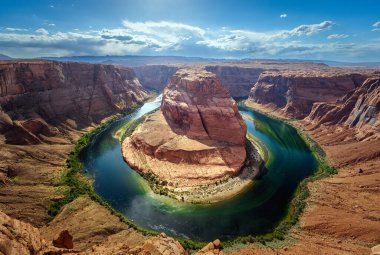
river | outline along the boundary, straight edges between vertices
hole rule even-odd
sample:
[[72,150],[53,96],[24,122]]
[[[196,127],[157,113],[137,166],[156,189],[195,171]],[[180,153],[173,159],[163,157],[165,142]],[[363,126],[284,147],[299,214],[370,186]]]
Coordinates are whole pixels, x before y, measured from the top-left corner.
[[125,123],[132,119],[136,119],[160,106],[161,98],[160,95],[156,100],[146,103],[134,112],[111,124],[94,138],[82,154],[86,174],[93,178],[95,191],[113,207],[139,226],[147,229],[165,232],[172,235],[202,241],[209,241],[217,238],[228,239],[240,236],[263,234],[273,229],[287,212],[287,208],[297,186],[304,178],[311,175],[317,167],[317,162],[305,143],[294,128],[284,122],[271,118],[249,109],[239,108],[247,125],[247,131],[263,144],[268,149],[268,159],[265,164],[266,170],[262,177],[255,181],[253,185],[243,193],[225,201],[207,205],[198,205],[180,202],[166,197],[155,194],[151,191],[146,181],[123,161],[120,144],[114,136],[115,132]]

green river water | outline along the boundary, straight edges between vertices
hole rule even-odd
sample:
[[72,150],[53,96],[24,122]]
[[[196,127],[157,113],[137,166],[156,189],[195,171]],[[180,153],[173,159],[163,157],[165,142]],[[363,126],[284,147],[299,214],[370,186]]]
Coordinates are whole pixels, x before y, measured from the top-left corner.
[[287,213],[289,204],[299,183],[317,169],[317,162],[310,150],[294,128],[283,122],[266,116],[246,108],[238,108],[246,121],[248,133],[265,146],[268,152],[268,158],[265,164],[266,171],[253,185],[244,192],[228,200],[214,204],[200,205],[185,203],[155,194],[150,189],[146,181],[126,164],[123,160],[119,141],[114,137],[115,132],[124,124],[132,119],[136,119],[160,106],[160,97],[154,101],[146,103],[134,112],[111,124],[93,139],[82,155],[86,173],[94,180],[94,189],[103,199],[137,225],[147,229],[165,232],[172,235],[202,241],[208,241],[218,238],[225,240],[240,236],[263,234],[270,232]]

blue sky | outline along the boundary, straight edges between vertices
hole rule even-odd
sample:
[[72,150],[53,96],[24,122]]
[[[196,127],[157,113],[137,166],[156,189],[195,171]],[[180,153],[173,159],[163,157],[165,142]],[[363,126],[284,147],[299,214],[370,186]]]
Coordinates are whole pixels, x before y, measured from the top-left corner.
[[312,59],[363,62],[366,61],[380,61],[380,1],[376,0],[330,0],[308,1],[284,0],[280,1],[264,0],[239,1],[235,0],[134,0],[83,1],[77,0],[0,0],[0,53],[22,58],[47,56],[100,55],[175,55],[226,58],[271,58]]

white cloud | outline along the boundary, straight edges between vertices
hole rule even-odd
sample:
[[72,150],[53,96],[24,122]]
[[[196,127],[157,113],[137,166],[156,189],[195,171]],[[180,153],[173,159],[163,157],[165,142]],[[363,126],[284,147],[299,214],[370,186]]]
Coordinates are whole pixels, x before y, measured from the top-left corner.
[[48,35],[49,33],[46,29],[42,28],[38,28],[40,29],[35,30],[35,32],[43,35]]
[[280,18],[287,18],[288,15],[285,13],[283,14],[282,15],[281,13]]
[[51,27],[57,26],[53,23],[49,23],[51,24],[48,24],[48,26],[53,26]]
[[377,21],[379,22],[375,22],[372,26],[375,28],[371,30],[374,31],[380,31],[380,21]]
[[16,28],[9,27],[5,28],[6,31],[15,32],[28,31],[28,29],[20,28]]
[[206,31],[205,29],[199,27],[181,23],[166,21],[152,22],[154,21],[140,22],[132,22],[127,20],[123,20],[123,24],[127,31],[134,34],[142,37],[149,41],[153,41],[163,48],[168,48],[176,50],[180,49],[182,43],[192,41],[201,38],[205,35]]
[[[132,22],[124,20],[123,27],[97,30],[93,29],[65,32],[49,33],[46,29],[42,28],[32,31],[13,29],[0,31],[0,47],[3,53],[18,57],[57,56],[78,55],[100,55],[153,54],[160,52],[164,54],[193,55],[202,55],[206,52],[212,56],[228,56],[262,58],[310,58],[321,59],[334,56],[341,56],[341,59],[355,58],[363,60],[367,57],[380,58],[380,43],[342,43],[334,41],[327,43],[306,43],[305,37],[309,37],[329,30],[334,25],[330,20],[315,24],[306,24],[285,30],[259,32],[252,30],[242,30],[225,27],[209,29],[187,24],[166,21],[154,22]],[[329,34],[328,39],[341,39],[349,36],[343,34]]]
[[223,30],[220,35],[216,38],[212,38],[210,37],[206,39],[198,41],[197,44],[215,48],[223,50],[232,51],[249,51],[253,48],[257,48],[259,44],[266,43],[277,40],[282,40],[287,39],[292,37],[309,36],[316,34],[329,29],[333,26],[333,22],[329,21],[324,21],[318,24],[302,25],[290,30],[283,30],[271,32],[257,32],[245,30]]
[[344,39],[349,37],[349,35],[345,34],[332,34],[328,36],[327,39]]

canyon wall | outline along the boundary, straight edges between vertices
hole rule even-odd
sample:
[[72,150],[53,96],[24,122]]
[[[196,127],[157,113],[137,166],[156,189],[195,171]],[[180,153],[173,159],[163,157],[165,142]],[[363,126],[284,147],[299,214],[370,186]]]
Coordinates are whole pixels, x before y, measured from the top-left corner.
[[252,87],[257,81],[260,75],[265,69],[261,68],[254,68],[234,66],[206,66],[206,70],[215,74],[216,74],[226,88],[230,93],[232,97],[247,97],[249,94]]
[[380,78],[373,77],[365,80],[362,85],[347,94],[335,104],[323,103],[316,103],[314,104],[310,114],[306,119],[318,127],[322,125],[329,125],[342,124],[350,128],[355,128],[358,132],[358,138],[363,139],[375,135],[379,136],[380,126]]
[[323,71],[275,71],[265,72],[261,74],[257,82],[252,88],[249,95],[249,99],[260,104],[270,104],[276,109],[280,109],[287,117],[300,119],[305,117],[310,113],[314,103],[319,102],[334,103],[348,92],[353,90],[361,85],[366,78],[363,74],[340,71],[331,69]]
[[104,118],[117,113],[122,113],[147,98],[148,94],[141,85],[131,69],[125,68],[119,68],[109,65],[104,65],[80,63],[70,63],[46,61],[9,61],[0,63],[0,132],[4,134],[8,143],[19,144],[32,144],[41,143],[45,137],[49,137],[57,135],[59,131],[57,127],[63,126],[67,129],[80,129],[88,126],[92,123],[97,123]]
[[170,80],[170,79],[173,75],[178,69],[179,68],[174,66],[160,65],[145,65],[147,66],[134,67],[133,69],[135,73],[142,85],[144,87],[150,90],[158,91],[159,92],[163,90]]
[[[217,75],[225,87],[230,93],[232,97],[247,97],[253,85],[258,80],[259,76],[265,69],[261,68],[230,66],[222,66],[216,65],[214,66],[205,66],[206,70]],[[151,90],[159,91],[163,91],[164,87],[168,84],[171,78],[180,66],[152,65],[145,65],[147,66],[135,67],[133,68],[139,80],[144,87]]]

